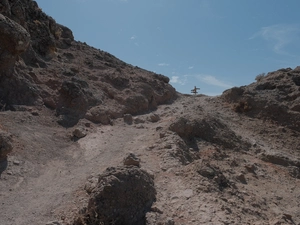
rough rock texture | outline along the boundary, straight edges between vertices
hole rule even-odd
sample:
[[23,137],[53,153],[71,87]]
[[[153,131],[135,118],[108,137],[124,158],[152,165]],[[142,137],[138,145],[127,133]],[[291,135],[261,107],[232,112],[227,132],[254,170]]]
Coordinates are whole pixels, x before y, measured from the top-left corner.
[[[180,136],[186,140],[186,141],[194,143],[198,140],[202,140],[222,145],[225,148],[234,148],[238,146],[235,144],[243,141],[226,125],[216,118],[212,118],[212,117],[208,115],[204,115],[200,112],[196,114],[192,112],[178,118],[170,125],[169,130],[176,132]],[[245,148],[250,147],[250,145],[245,142],[244,144]]]
[[87,135],[86,130],[85,128],[81,127],[77,127],[73,132],[73,136],[76,138],[82,138],[86,136]]
[[261,78],[258,82],[250,84],[251,85],[240,87],[235,87],[224,92],[222,96],[224,100],[232,104],[233,104],[233,109],[237,112],[245,113],[248,116],[261,118],[267,120],[271,120],[279,124],[295,130],[300,131],[300,67],[296,67],[295,69],[288,68],[284,69],[280,69],[277,71],[268,73],[266,76]]
[[[84,43],[74,41],[72,33],[69,29],[58,24],[38,8],[36,2],[29,0],[1,0],[0,5],[1,21],[1,30],[9,32],[0,34],[2,61],[8,55],[8,63],[1,63],[0,84],[0,193],[0,224],[26,225],[31,224],[51,224],[72,225],[75,217],[77,224],[91,224],[95,223],[118,224],[176,225],[183,224],[195,225],[202,224],[300,224],[299,206],[300,202],[300,178],[299,81],[300,67],[272,72],[255,83],[226,91],[220,98],[201,95],[180,95],[169,83],[168,78],[125,63],[108,53],[91,47]],[[129,160],[129,164],[140,164],[141,168],[134,166],[109,169],[98,180],[96,173],[120,164],[128,152],[134,152],[138,159]],[[27,33],[31,35],[28,46],[25,50]],[[8,35],[12,38],[12,42],[4,45]],[[25,41],[19,49],[18,37]],[[18,49],[12,55],[8,49]],[[9,23],[14,29],[6,29]],[[13,136],[13,149],[10,143]],[[15,35],[17,30],[22,36]]]
[[[157,105],[171,101],[177,96],[174,88],[168,84],[169,78],[162,75],[156,74],[125,63],[108,53],[91,47],[83,43],[74,41],[72,31],[65,27],[56,23],[54,19],[42,12],[35,1],[29,0],[14,0],[1,3],[0,31],[6,34],[0,36],[1,54],[1,66],[2,70],[0,80],[0,108],[15,110],[15,105],[46,106],[56,111],[57,121],[62,125],[66,127],[74,126],[81,119],[86,118],[95,123],[109,124],[112,119],[123,117],[125,113],[137,114],[156,109]],[[12,25],[15,29],[6,29]]]
[[[155,112],[161,119],[154,123],[148,120],[152,112],[134,116],[132,125],[124,123],[123,118],[111,119],[113,125],[94,124],[85,119],[80,120],[77,128],[84,127],[88,135],[79,139],[72,138],[75,128],[65,128],[57,124],[53,111],[45,107],[27,106],[19,106],[17,111],[0,111],[1,129],[12,134],[14,138],[14,149],[0,166],[0,203],[4,206],[0,211],[0,223],[23,225],[40,223],[45,224],[49,221],[62,221],[62,225],[73,224],[74,218],[82,224],[88,223],[88,215],[94,216],[93,211],[88,210],[90,199],[100,187],[100,183],[105,187],[103,179],[99,184],[97,173],[111,166],[119,165],[127,152],[133,152],[140,160],[141,169],[145,169],[153,180],[157,194],[155,201],[145,216],[147,225],[168,224],[261,224],[266,225],[279,223],[300,224],[299,208],[300,196],[299,184],[300,132],[281,126],[271,121],[250,117],[246,114],[233,111],[230,104],[220,97],[196,96],[181,95],[171,104],[160,105]],[[188,123],[182,125],[183,130],[195,121],[200,127],[192,126],[191,132],[186,135],[180,132],[180,125],[173,132],[169,128],[183,119]],[[120,202],[111,197],[119,195],[115,194],[104,202],[114,206],[116,211],[125,209],[118,207]],[[123,187],[123,180],[109,175],[110,181],[118,187]],[[138,195],[128,190],[130,202],[138,201]],[[204,127],[203,121],[209,124]],[[129,180],[124,177],[124,182]],[[108,207],[104,209],[113,210]]]
[[73,35],[71,31],[67,28],[63,26],[56,23],[54,19],[48,16],[40,9],[35,1],[29,0],[12,0],[8,1],[6,0],[2,4],[2,8],[1,13],[6,16],[13,20],[24,28],[30,33],[31,41],[31,46],[28,51],[24,56],[32,56],[24,60],[28,62],[35,63],[38,61],[37,57],[45,57],[48,59],[54,56],[55,51],[58,46],[62,46],[68,42],[73,41]]
[[134,153],[130,153],[128,154],[124,157],[123,164],[126,166],[135,166],[140,167],[140,160]]
[[0,13],[0,67],[1,77],[7,75],[12,72],[13,67],[16,60],[18,56],[26,50],[29,44],[30,38],[29,34],[22,26],[5,16]]
[[6,158],[8,154],[12,151],[13,147],[12,146],[12,139],[11,134],[8,133],[4,131],[0,130],[0,160],[2,160]]
[[124,122],[130,125],[133,123],[133,118],[131,114],[124,114],[123,121],[124,119]]
[[111,224],[120,225],[140,225],[145,224],[146,220],[145,219],[146,212],[150,210],[152,204],[155,200],[156,191],[154,187],[153,178],[146,172],[137,167],[126,166],[128,167],[112,167],[107,169],[104,173],[100,175],[97,186],[93,190],[90,196],[90,199],[86,211],[82,216],[78,218],[75,224],[78,225],[84,224],[89,225],[96,225],[100,224],[107,225]]

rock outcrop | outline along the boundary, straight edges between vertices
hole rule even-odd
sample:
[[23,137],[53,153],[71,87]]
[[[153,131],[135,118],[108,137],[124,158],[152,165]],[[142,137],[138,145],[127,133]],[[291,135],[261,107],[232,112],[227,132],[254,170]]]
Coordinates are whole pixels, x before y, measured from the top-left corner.
[[218,144],[225,148],[229,148],[233,149],[241,145],[246,149],[249,147],[249,144],[240,139],[228,126],[221,121],[216,118],[213,118],[207,115],[195,115],[191,113],[177,119],[170,125],[169,129],[176,133],[189,143],[189,141],[194,142],[198,138],[199,138],[207,142]]
[[237,87],[227,90],[223,93],[222,98],[226,101],[232,104],[233,108],[236,112],[244,113],[252,117],[255,117],[273,121],[279,124],[300,132],[300,67],[296,67],[295,69],[288,68],[269,73],[265,76],[260,78],[258,81],[247,86]]
[[96,225],[100,224],[107,225],[111,224],[120,225],[141,225],[146,223],[145,215],[151,208],[152,203],[155,201],[156,192],[154,185],[153,178],[145,171],[135,166],[126,166],[122,167],[113,167],[109,168],[100,176],[97,184],[90,194],[90,199],[87,207],[84,213],[77,218],[74,224],[77,225]]
[[1,14],[0,15],[0,68],[1,76],[9,75],[12,71],[15,62],[18,56],[26,50],[29,44],[30,38],[29,34],[23,27],[7,17]]
[[[176,97],[176,91],[169,83],[169,78],[162,75],[156,74],[125,63],[108,53],[91,47],[86,44],[75,41],[71,30],[59,24],[52,18],[43,13],[34,0],[13,0],[1,2],[0,32],[6,35],[1,35],[0,40],[1,49],[0,106],[8,110],[16,110],[15,105],[46,106],[55,110],[59,123],[66,127],[74,126],[81,119],[85,118],[95,123],[110,124],[112,119],[121,118],[125,113],[138,114],[155,109],[157,105],[171,101]],[[7,29],[11,25],[14,29]]]

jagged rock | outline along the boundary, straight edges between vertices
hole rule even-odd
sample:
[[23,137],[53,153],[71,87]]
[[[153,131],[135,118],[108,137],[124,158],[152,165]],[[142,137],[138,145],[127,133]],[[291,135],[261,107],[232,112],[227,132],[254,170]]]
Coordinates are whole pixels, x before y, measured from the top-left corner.
[[73,132],[73,136],[77,138],[82,138],[86,136],[87,135],[86,131],[83,127],[80,127],[76,128]]
[[294,166],[288,166],[288,170],[290,175],[295,178],[300,179],[300,167]]
[[281,224],[293,225],[295,224],[292,218],[292,215],[284,213],[282,215],[278,216],[276,217],[278,218],[272,218],[269,222],[270,225],[283,225]]
[[105,125],[110,124],[110,117],[109,113],[105,110],[104,110],[97,106],[92,108],[86,113],[85,118],[91,121],[92,122],[97,123],[101,123]]
[[124,122],[128,124],[132,124],[133,122],[133,118],[131,114],[124,114],[123,121],[124,119]]
[[165,225],[175,225],[175,223],[173,219],[174,218],[167,218],[166,223],[165,221]]
[[237,88],[237,87],[224,91],[222,95],[223,100],[232,104],[232,108],[237,112],[244,113],[249,116],[254,117],[273,120],[282,125],[297,131],[300,131],[300,114],[299,110],[300,92],[299,86],[300,86],[299,70],[298,67],[293,70],[291,68],[281,69],[277,71],[268,73],[261,81],[250,84],[250,85]]
[[125,109],[126,113],[132,114],[136,114],[139,111],[147,111],[149,108],[149,103],[145,96],[140,94],[136,94],[128,97],[123,101],[120,102],[120,103],[125,105]]
[[231,186],[230,182],[221,171],[217,171],[217,176],[215,176],[213,180],[218,186],[219,190],[221,190],[222,192],[223,189]]
[[211,167],[206,165],[202,165],[202,166],[197,168],[197,172],[203,176],[208,178],[211,179],[215,177],[216,173],[216,171],[212,168]]
[[240,173],[237,177],[236,175],[237,180],[244,184],[247,184],[247,182],[244,174],[242,173]]
[[289,166],[293,166],[300,167],[300,159],[294,158],[292,158],[288,156],[281,153],[262,153],[259,158],[266,162],[269,162],[274,164],[281,165],[286,167]]
[[[160,104],[164,103],[176,98],[176,91],[168,82],[169,78],[127,64],[108,53],[91,47],[86,44],[75,41],[71,30],[64,26],[56,23],[54,19],[43,13],[34,0],[9,1],[1,1],[0,9],[1,13],[0,30],[2,34],[0,38],[1,55],[0,66],[1,74],[8,73],[12,76],[6,79],[2,78],[0,84],[0,107],[6,110],[10,109],[11,105],[44,105],[55,110],[58,117],[58,123],[66,127],[75,126],[79,120],[85,117],[95,123],[110,124],[112,119],[121,118],[125,113],[136,114],[154,109]],[[115,72],[106,72],[112,68],[116,68]],[[8,28],[7,24],[12,24],[13,29]],[[19,55],[19,60],[15,65],[15,59]],[[16,31],[21,32],[18,36]]]
[[70,81],[65,81],[63,82],[59,91],[60,94],[56,109],[57,115],[62,115],[63,119],[60,123],[66,126],[72,126],[76,124],[78,120],[84,117],[88,109],[90,102],[94,101],[93,95],[89,95],[85,89],[88,88],[88,84],[85,82],[77,79],[73,79]]
[[13,148],[12,143],[12,139],[10,134],[4,131],[1,131],[0,129],[0,160],[5,159],[10,152],[11,152]]
[[145,215],[150,209],[152,204],[155,200],[156,191],[154,187],[154,182],[150,175],[137,167],[111,167],[106,170],[99,178],[97,186],[94,189],[91,194],[87,209],[84,215],[80,215],[76,220],[74,224],[79,225],[87,224],[92,225],[104,224],[105,225],[113,224],[118,225],[136,225],[145,224]]
[[21,26],[15,22],[4,15],[0,14],[0,48],[1,52],[0,57],[0,69],[2,77],[5,73],[7,75],[11,73],[17,56],[18,56],[26,50],[29,44],[30,40],[30,36],[28,32]]
[[191,116],[181,117],[175,120],[169,127],[170,130],[176,133],[183,138],[190,140],[195,138],[200,138],[208,142],[219,144],[226,148],[235,148],[237,143],[239,143],[244,146],[245,149],[249,148],[252,145],[242,140],[226,125],[218,119],[200,115],[201,116]]
[[91,176],[86,183],[84,188],[88,194],[91,194],[96,187],[98,182],[98,177],[94,176]]
[[200,161],[195,161],[195,171],[199,173],[200,175],[209,179],[214,182],[219,190],[222,190],[230,186],[230,182],[229,181],[218,167],[210,165],[209,163],[202,162],[202,160],[198,160]]
[[248,164],[246,165],[245,166],[245,167],[247,171],[252,173],[255,174],[257,173],[255,171],[257,170],[257,166],[254,164]]
[[157,222],[157,214],[153,212],[148,212],[146,215],[146,225],[155,225],[159,224]]
[[143,119],[138,117],[134,117],[133,121],[134,121],[135,124],[145,123],[145,119],[144,121]]
[[156,113],[151,113],[149,117],[149,121],[155,123],[153,122],[158,122],[160,119],[159,115],[155,114]]
[[2,0],[2,2],[0,4],[0,13],[4,14],[5,15],[10,15],[10,9],[11,11],[10,6],[10,5],[8,1],[9,0]]
[[174,122],[170,125],[169,129],[174,132],[178,134],[178,135],[182,137],[194,135],[194,127],[196,127],[196,121],[191,121],[186,118],[182,117],[180,117]]
[[140,167],[140,160],[134,153],[130,153],[124,158],[123,163],[126,166],[135,166]]

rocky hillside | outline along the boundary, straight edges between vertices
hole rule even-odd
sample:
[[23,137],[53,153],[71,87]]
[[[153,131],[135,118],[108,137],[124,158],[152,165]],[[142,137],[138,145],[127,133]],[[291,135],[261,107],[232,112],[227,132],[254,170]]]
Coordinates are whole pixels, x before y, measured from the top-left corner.
[[300,132],[299,128],[300,110],[300,69],[282,69],[257,78],[257,82],[248,85],[227,90],[219,97],[210,97],[203,95],[184,95],[176,92],[169,82],[168,78],[125,63],[110,54],[74,40],[71,30],[59,24],[41,11],[34,0],[1,0],[0,5],[0,213],[0,225],[26,225],[30,224],[47,225],[187,225],[260,224],[267,225],[300,224]]
[[230,89],[224,92],[223,97],[228,103],[234,103],[234,110],[237,112],[244,113],[251,117],[256,117],[261,119],[274,121],[278,124],[285,126],[297,131],[300,131],[300,67],[296,67],[295,69],[288,68],[268,73],[266,76],[258,77],[257,82],[247,86]]
[[122,117],[126,113],[136,114],[156,109],[157,105],[171,101],[176,97],[175,89],[168,84],[169,78],[162,75],[156,74],[125,63],[108,53],[91,47],[83,43],[75,41],[71,30],[55,22],[56,21],[41,11],[36,2],[31,0],[13,1],[4,0],[1,4],[0,31],[0,47],[1,51],[0,66],[1,71],[0,90],[1,101],[0,106],[3,110],[25,110],[21,105],[32,106],[45,106],[56,111],[57,119],[62,126],[74,126],[79,119],[86,118],[95,123],[109,124],[111,119]]

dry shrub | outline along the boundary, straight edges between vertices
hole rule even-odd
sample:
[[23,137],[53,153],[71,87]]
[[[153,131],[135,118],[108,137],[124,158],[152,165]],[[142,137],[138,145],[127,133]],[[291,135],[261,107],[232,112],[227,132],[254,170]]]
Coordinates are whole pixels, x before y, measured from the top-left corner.
[[239,102],[234,104],[233,106],[233,110],[236,112],[240,113],[247,112],[251,110],[251,106],[249,105],[247,101],[241,101]]
[[260,73],[262,74],[258,74],[255,79],[258,83],[260,81],[265,77],[265,73]]

